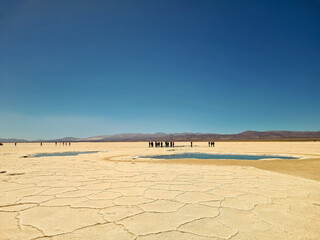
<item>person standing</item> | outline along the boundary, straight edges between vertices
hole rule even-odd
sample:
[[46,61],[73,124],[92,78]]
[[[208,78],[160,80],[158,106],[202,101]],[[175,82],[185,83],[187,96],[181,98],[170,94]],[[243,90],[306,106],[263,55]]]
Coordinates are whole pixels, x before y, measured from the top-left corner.
[[193,142],[191,142],[191,147],[193,147]]

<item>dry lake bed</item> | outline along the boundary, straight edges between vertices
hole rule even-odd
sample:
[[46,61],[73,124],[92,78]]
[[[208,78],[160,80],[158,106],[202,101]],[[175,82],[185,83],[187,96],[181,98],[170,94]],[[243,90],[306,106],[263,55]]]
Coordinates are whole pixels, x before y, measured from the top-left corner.
[[[176,142],[174,148],[149,148],[147,143],[71,143],[70,147],[52,143],[44,143],[42,147],[37,143],[18,143],[16,147],[11,142],[0,146],[0,239],[129,239],[144,240],[148,239],[169,240],[189,239],[196,240],[223,239],[306,239],[320,239],[320,142],[217,142],[215,147],[208,147],[208,143],[193,143],[192,149],[189,143]],[[291,156],[300,159],[232,160],[184,159],[164,160],[145,158],[140,156],[164,155],[180,153],[245,154]],[[62,156],[46,155],[35,154],[64,153]],[[83,152],[75,156],[70,152]]]

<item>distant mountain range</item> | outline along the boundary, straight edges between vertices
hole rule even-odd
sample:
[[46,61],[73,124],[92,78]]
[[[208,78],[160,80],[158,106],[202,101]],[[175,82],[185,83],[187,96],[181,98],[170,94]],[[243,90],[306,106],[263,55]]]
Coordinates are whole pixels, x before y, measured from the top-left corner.
[[188,133],[190,132],[182,133],[155,133],[151,134],[137,133],[127,133],[111,135],[105,135],[86,138],[81,138],[67,137],[59,139],[47,140],[43,140],[29,141],[22,139],[6,139],[0,138],[0,142],[56,142],[102,142],[127,142],[150,141],[282,141],[286,140],[293,141],[303,140],[305,141],[316,140],[320,140],[320,131],[266,131],[262,132],[254,131],[246,131],[241,133],[235,134],[227,134],[205,133]]

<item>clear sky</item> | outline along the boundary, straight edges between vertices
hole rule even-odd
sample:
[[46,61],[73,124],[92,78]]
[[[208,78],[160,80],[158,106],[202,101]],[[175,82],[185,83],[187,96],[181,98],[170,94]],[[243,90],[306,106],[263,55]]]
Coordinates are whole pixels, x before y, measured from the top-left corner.
[[48,139],[68,136],[81,137],[128,132],[190,132],[235,133],[247,130],[320,130],[320,1],[304,0],[273,1],[205,0],[116,0],[112,1],[76,0],[25,0],[0,0],[0,138],[12,137],[30,139],[44,138]]

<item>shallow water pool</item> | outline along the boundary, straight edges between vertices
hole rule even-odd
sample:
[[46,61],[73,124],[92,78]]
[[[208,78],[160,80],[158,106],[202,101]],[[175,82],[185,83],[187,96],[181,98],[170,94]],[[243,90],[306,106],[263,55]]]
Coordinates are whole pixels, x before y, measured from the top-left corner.
[[183,153],[179,154],[167,155],[145,156],[142,156],[142,158],[164,159],[226,159],[247,160],[252,160],[271,159],[298,159],[295,157],[284,156],[266,155],[255,155],[225,154],[216,154],[196,153]]
[[34,157],[44,157],[61,156],[75,156],[81,154],[89,154],[96,153],[99,151],[84,151],[80,152],[64,152],[54,153],[50,153],[36,154],[32,156]]

